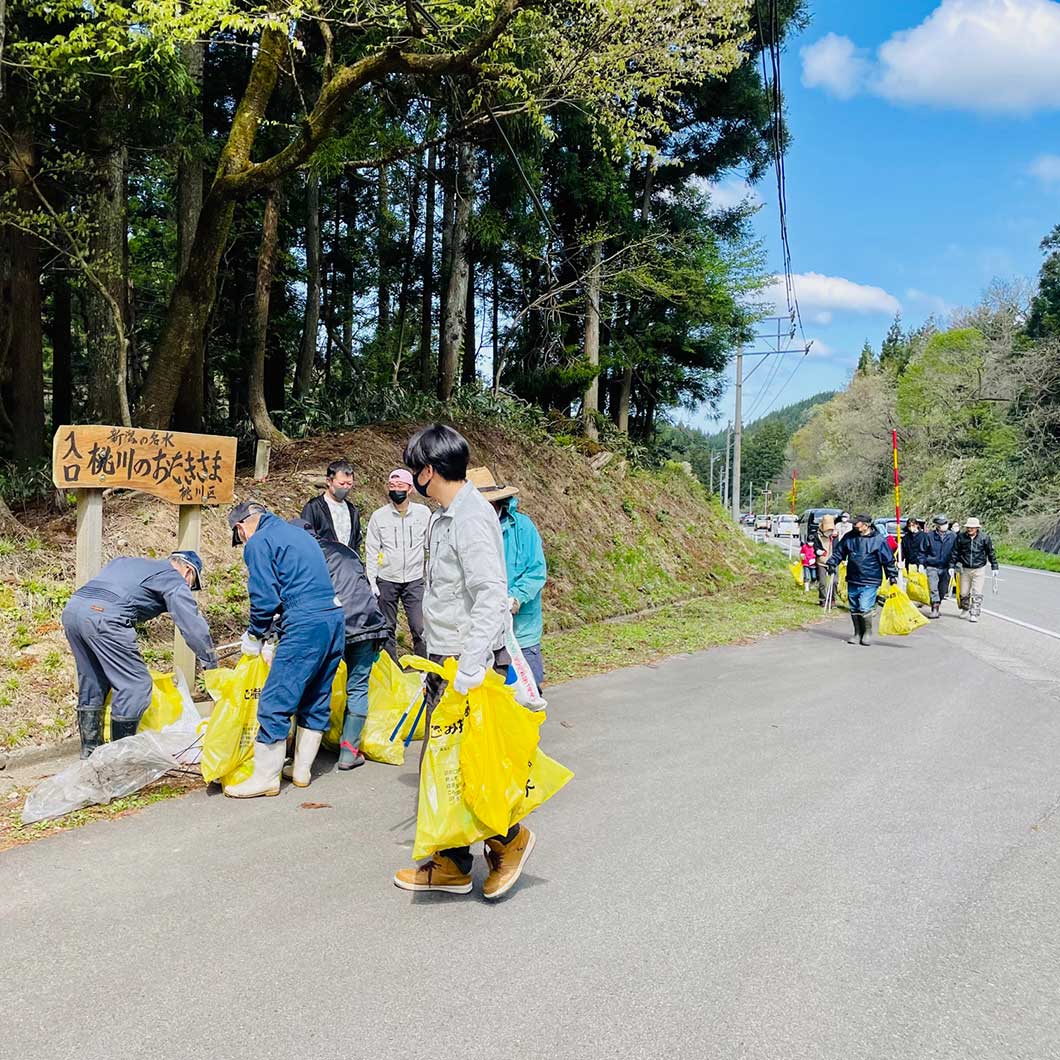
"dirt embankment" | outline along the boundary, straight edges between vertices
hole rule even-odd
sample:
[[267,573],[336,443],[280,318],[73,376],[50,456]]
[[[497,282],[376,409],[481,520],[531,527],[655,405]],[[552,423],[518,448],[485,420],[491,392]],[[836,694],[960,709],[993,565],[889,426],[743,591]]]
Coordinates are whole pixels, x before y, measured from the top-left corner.
[[[462,427],[472,446],[472,463],[489,465],[499,481],[520,487],[520,508],[535,520],[543,536],[550,575],[544,596],[547,633],[697,595],[737,582],[751,573],[751,549],[698,484],[677,467],[649,473],[628,471],[618,458],[596,472],[582,453],[547,442],[527,442],[498,428]],[[75,512],[37,516],[29,542],[0,539],[0,748],[58,739],[73,729],[75,703],[73,667],[58,620],[73,585]],[[356,467],[355,499],[365,525],[372,510],[384,503],[388,472],[401,464],[401,452],[411,430],[408,426],[386,425],[299,441],[273,455],[269,478],[261,483],[240,477],[236,489],[237,500],[255,495],[284,517],[295,516],[314,494],[329,460],[344,456]],[[236,639],[245,626],[247,611],[245,572],[240,551],[231,547],[224,508],[204,510],[201,549],[208,580],[199,602],[219,643]],[[163,556],[175,546],[177,509],[143,495],[115,495],[105,502],[104,559],[123,554]],[[141,642],[147,664],[163,670],[171,667],[172,624],[163,617],[142,631]]]

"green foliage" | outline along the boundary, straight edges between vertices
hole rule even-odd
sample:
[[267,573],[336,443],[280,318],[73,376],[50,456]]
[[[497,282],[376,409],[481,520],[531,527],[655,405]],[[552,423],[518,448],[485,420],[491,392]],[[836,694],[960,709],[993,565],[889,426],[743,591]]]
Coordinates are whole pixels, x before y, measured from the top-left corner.
[[1045,552],[1036,549],[999,544],[996,548],[999,561],[1006,564],[1056,572],[1060,573],[1060,556]]

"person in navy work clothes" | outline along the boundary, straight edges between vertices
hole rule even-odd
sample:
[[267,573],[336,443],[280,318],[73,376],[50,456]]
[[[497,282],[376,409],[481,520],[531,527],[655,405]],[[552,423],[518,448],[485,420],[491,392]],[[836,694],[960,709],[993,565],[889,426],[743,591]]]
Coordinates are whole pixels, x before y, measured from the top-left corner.
[[62,622],[75,662],[78,681],[78,720],[82,758],[87,758],[103,741],[103,719],[105,698],[112,690],[111,741],[134,734],[152,698],[152,679],[137,645],[136,626],[168,610],[186,642],[205,669],[218,665],[209,629],[198,610],[191,591],[200,589],[203,564],[196,552],[176,551],[165,561],[133,557],[115,558],[73,594],[63,611]]
[[311,536],[268,511],[262,503],[248,499],[228,513],[233,546],[243,542],[250,602],[250,623],[241,641],[244,654],[259,655],[269,629],[279,629],[280,637],[258,705],[259,730],[254,750],[254,771],[245,782],[225,788],[225,795],[237,798],[277,795],[291,717],[298,719],[292,780],[297,787],[309,786],[313,762],[330,721],[330,690],[345,644],[344,617],[321,549]]

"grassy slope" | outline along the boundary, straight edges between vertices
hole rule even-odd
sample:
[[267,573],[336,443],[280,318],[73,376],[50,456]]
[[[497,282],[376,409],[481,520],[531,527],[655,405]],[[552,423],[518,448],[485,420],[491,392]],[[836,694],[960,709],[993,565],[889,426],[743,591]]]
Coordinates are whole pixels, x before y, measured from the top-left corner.
[[[597,475],[580,453],[546,442],[527,442],[498,429],[465,426],[476,462],[490,465],[499,481],[520,485],[522,508],[535,519],[543,534],[550,572],[545,600],[547,660],[556,677],[585,672],[596,649],[589,624],[727,590],[756,579],[756,592],[783,591],[784,578],[762,573],[784,565],[735,531],[699,484],[674,467],[651,473],[626,472],[617,459]],[[0,747],[53,740],[71,731],[75,703],[73,666],[57,619],[72,587],[75,517],[73,513],[41,522],[31,542],[0,541]],[[385,499],[385,476],[397,464],[410,428],[390,424],[296,443],[273,457],[272,474],[264,484],[240,479],[236,497],[259,496],[284,517],[296,515],[315,487],[328,460],[345,455],[356,467],[355,497],[365,517]],[[207,568],[207,584],[200,601],[218,644],[238,638],[247,617],[245,573],[239,551],[231,548],[224,508],[204,511],[202,552]],[[175,542],[176,508],[144,496],[115,497],[105,505],[105,558],[121,554],[165,555]],[[640,661],[666,651],[708,646],[711,630],[725,627],[716,606],[700,633],[691,619],[698,612],[681,609],[675,619],[685,634],[674,633],[664,612],[642,627],[653,648],[615,654],[612,627],[599,640],[612,644],[600,659]],[[172,625],[162,618],[142,631],[141,644],[148,664],[162,670],[171,667]],[[734,638],[742,637],[738,596],[722,595]],[[747,632],[762,628],[761,615],[772,606],[760,598],[758,616],[748,615]]]
[[1060,572],[1060,556],[1031,548],[1005,545],[997,545],[997,554],[1000,562],[1018,566],[1049,571]]

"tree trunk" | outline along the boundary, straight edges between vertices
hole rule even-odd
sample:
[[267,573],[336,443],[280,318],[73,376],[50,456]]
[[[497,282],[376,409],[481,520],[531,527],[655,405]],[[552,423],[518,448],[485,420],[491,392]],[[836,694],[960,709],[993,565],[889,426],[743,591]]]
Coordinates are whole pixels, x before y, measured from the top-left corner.
[[629,412],[633,378],[633,364],[627,364],[624,369],[618,400],[617,413],[617,425],[620,432],[629,435]]
[[[205,49],[202,42],[183,45],[182,52],[186,68],[195,90],[184,117],[185,127],[179,153],[177,171],[177,203],[178,275],[188,267],[204,195],[202,86]],[[187,366],[174,410],[174,424],[179,429],[201,433],[205,423],[205,340],[190,350]]]
[[477,343],[475,309],[475,279],[474,262],[469,252],[468,257],[468,275],[466,295],[463,358],[461,373],[461,385],[470,387],[476,380]]
[[72,306],[68,274],[60,269],[53,273],[53,309],[50,333],[53,354],[52,373],[52,417],[53,433],[59,426],[72,423]]
[[492,355],[492,390],[495,397],[499,394],[501,376],[504,364],[499,335],[499,261],[495,258],[492,265],[492,324],[491,333]]
[[440,176],[442,188],[442,210],[439,279],[439,358],[444,340],[445,325],[448,309],[447,305],[448,291],[452,268],[452,240],[455,211],[454,180],[455,182],[453,155],[456,146],[452,143],[447,143],[443,148]]
[[[586,297],[586,308],[584,338],[585,358],[589,365],[598,368],[599,364],[600,338],[600,307],[601,267],[603,247],[602,241],[598,241],[593,244],[591,251],[591,260]],[[584,395],[583,408],[584,429],[587,437],[594,440],[598,439],[598,429],[595,417],[599,410],[599,373],[593,377]]]
[[86,333],[89,364],[88,395],[91,417],[104,424],[130,424],[127,385],[128,372],[126,252],[127,232],[126,183],[127,150],[120,137],[121,104],[112,85],[103,83],[94,113],[94,197],[92,222],[88,242],[88,260],[98,283],[89,285],[86,294]]
[[439,362],[438,397],[445,402],[449,400],[454,386],[459,355],[464,338],[466,323],[466,302],[469,276],[468,231],[472,202],[474,171],[474,153],[471,144],[462,143],[456,148],[457,157],[454,210],[451,243],[451,268],[446,292],[444,325]]
[[421,390],[427,393],[430,383],[433,328],[435,213],[437,186],[436,175],[437,155],[435,147],[430,147],[427,158],[422,287],[419,364]]
[[262,236],[257,267],[255,297],[255,342],[249,381],[249,409],[256,436],[279,445],[289,440],[273,424],[266,403],[264,391],[265,359],[271,289],[277,251],[280,208],[279,188],[271,187],[266,194]]
[[384,340],[390,329],[391,296],[389,270],[390,263],[389,202],[389,179],[386,165],[380,165],[378,170],[377,235],[378,298],[377,337]]
[[222,153],[214,183],[204,201],[192,246],[188,266],[178,280],[172,293],[162,332],[150,363],[137,413],[138,423],[161,430],[168,427],[191,351],[203,344],[205,328],[216,293],[218,268],[234,215],[234,193],[218,184],[222,179],[246,168],[262,117],[276,85],[282,59],[286,52],[287,40],[284,32],[270,29],[263,32],[247,87],[235,114],[228,140]]
[[393,363],[392,384],[397,387],[403,357],[409,305],[409,298],[414,261],[415,239],[419,221],[419,203],[422,160],[417,160],[408,201],[408,218],[407,235],[404,247],[402,273],[399,301],[397,340]]
[[[40,244],[34,236],[10,227],[7,232],[9,255],[4,307],[8,320],[8,341],[2,398],[5,411],[13,421],[12,455],[18,463],[29,464],[46,455],[42,320],[42,297],[40,275]],[[38,203],[32,188],[39,157],[30,130],[16,129],[11,136],[7,175],[16,205],[24,211],[37,211]]]
[[305,311],[300,353],[295,382],[295,396],[304,399],[310,393],[316,356],[320,314],[321,282],[320,182],[318,173],[310,171],[306,181],[306,238],[305,245],[307,266]]

